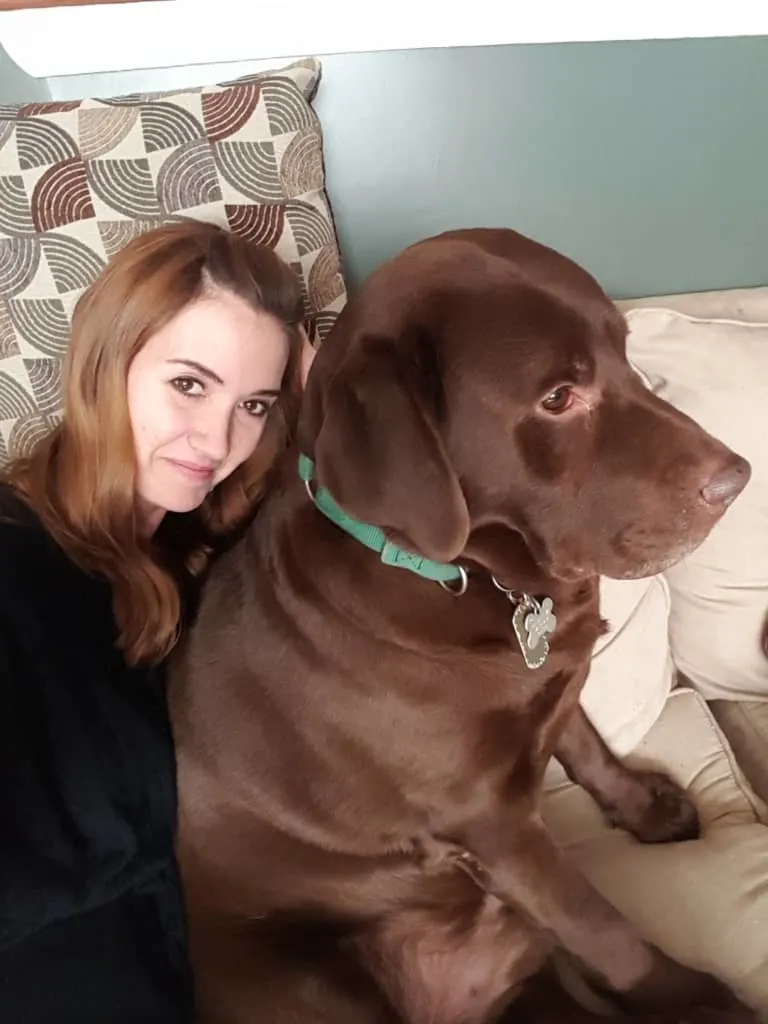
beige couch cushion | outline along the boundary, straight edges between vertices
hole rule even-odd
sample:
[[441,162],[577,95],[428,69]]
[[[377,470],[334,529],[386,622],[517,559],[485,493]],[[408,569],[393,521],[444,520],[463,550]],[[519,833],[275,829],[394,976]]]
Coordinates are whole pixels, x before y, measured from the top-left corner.
[[569,853],[596,887],[642,929],[644,934],[678,960],[719,975],[760,1011],[768,1014],[768,832],[766,810],[749,788],[703,699],[688,688],[672,692],[659,718],[626,762],[663,769],[689,790],[701,813],[703,838],[686,844],[642,845],[625,832],[607,827],[597,806],[585,791],[569,782],[556,761],[549,765],[543,809],[546,821],[559,845]]
[[768,322],[768,285],[759,287],[737,288],[699,292],[668,294],[632,299],[617,300],[616,305],[622,312],[626,313],[635,308],[645,308],[650,307],[670,309],[695,317],[707,319],[729,319],[762,323]]
[[584,710],[611,749],[619,756],[629,752],[640,742],[659,716],[672,686],[674,673],[667,637],[670,603],[668,586],[662,577],[648,579],[619,581],[605,578],[600,581],[602,615],[609,623],[609,632],[598,641],[581,701]]
[[710,707],[733,749],[745,774],[757,794],[768,804],[768,702],[719,700],[711,702]]
[[746,489],[700,549],[665,574],[671,589],[670,643],[676,665],[705,697],[755,701],[768,696],[768,663],[759,646],[760,629],[768,606],[768,344],[768,324],[728,320],[697,319],[668,309],[639,308],[628,311],[630,357],[657,393],[694,419],[752,462],[752,478]]

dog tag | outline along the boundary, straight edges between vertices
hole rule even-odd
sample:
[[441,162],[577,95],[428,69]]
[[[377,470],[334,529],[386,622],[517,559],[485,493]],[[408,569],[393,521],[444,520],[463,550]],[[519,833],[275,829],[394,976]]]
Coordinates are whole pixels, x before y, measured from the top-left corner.
[[553,601],[547,597],[540,603],[527,595],[514,611],[512,621],[514,631],[527,667],[533,669],[541,667],[545,662],[549,654],[549,638],[556,630],[556,618],[553,612]]

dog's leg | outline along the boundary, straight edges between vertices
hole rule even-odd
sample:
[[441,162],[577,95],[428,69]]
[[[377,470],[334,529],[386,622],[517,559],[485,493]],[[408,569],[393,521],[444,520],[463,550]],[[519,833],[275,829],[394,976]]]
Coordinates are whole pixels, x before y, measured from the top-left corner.
[[506,820],[496,811],[466,827],[457,837],[466,851],[465,867],[485,890],[519,911],[581,962],[596,984],[615,994],[620,1003],[635,1010],[697,1005],[723,1007],[740,1005],[725,985],[708,975],[674,962],[660,950],[643,939],[627,919],[594,889],[582,874],[559,852],[538,814],[508,814]]
[[521,995],[503,1016],[497,1024],[607,1024],[611,1021],[620,1019],[635,1024],[757,1024],[758,1019],[755,1013],[745,1008],[721,1009],[690,1007],[635,1013],[629,1018],[602,1007],[589,1008],[574,1001],[559,983],[559,978],[548,969],[539,973],[526,984]]
[[596,801],[611,824],[631,831],[641,842],[654,843],[696,839],[699,833],[699,822],[696,810],[683,789],[662,772],[632,770],[618,761],[603,741],[581,708],[577,706],[572,713],[554,753],[571,780],[584,788]]
[[190,949],[196,985],[196,1024],[406,1024],[389,1005],[374,981],[333,933],[309,932],[297,924],[292,927],[272,926],[269,922],[235,923],[201,921],[193,916],[190,920]]
[[[357,956],[389,996],[406,1024],[491,1024],[518,993],[522,983],[542,966],[552,947],[549,939],[524,919],[492,897],[487,896],[462,872],[453,872],[453,878],[425,879],[423,897],[417,905],[397,908],[360,931],[354,941]],[[438,887],[446,894],[444,903],[434,899]]]

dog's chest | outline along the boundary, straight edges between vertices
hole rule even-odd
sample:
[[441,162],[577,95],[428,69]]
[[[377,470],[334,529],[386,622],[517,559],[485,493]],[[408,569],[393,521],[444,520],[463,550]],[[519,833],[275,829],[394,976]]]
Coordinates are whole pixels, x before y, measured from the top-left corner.
[[401,763],[394,768],[410,768],[400,779],[404,793],[421,805],[435,828],[450,827],[450,823],[475,814],[498,813],[511,804],[534,797],[547,764],[576,705],[588,673],[592,647],[602,628],[595,600],[562,617],[560,629],[553,638],[547,659],[539,668],[529,668],[517,649],[518,639],[510,635],[508,646],[492,655],[462,654],[442,664],[442,673],[437,673],[434,663],[413,669],[412,683],[409,687],[407,671],[397,677],[410,697],[421,691],[423,702],[404,699],[401,717],[389,738],[381,736],[382,747],[401,751]]
[[[383,663],[370,663],[371,682],[352,698],[333,706],[329,744],[316,744],[315,749],[323,750],[329,790],[334,793],[334,817],[365,804],[372,809],[366,820],[388,846],[399,845],[415,832],[450,830],[454,823],[527,795],[538,785],[559,727],[575,703],[585,672],[566,670],[556,647],[546,668],[530,670],[508,652],[494,657],[446,659],[441,665],[420,658],[402,659],[385,672]],[[354,812],[347,824],[359,831],[361,820]],[[326,786],[313,787],[316,799]],[[340,800],[340,788],[348,794]]]
[[[228,771],[250,778],[252,812],[282,819],[282,828],[313,845],[371,856],[410,848],[414,836],[451,831],[461,820],[496,812],[531,793],[538,784],[559,723],[576,698],[598,629],[597,604],[588,598],[576,606],[555,602],[556,627],[548,657],[539,668],[525,665],[512,619],[515,608],[497,591],[477,594],[473,591],[434,610],[427,604],[380,600],[375,606],[357,601],[357,621],[348,622],[331,603],[295,608],[294,592],[255,591],[246,616],[242,610],[227,626],[231,650],[248,650],[247,669],[232,661],[230,686],[217,686],[217,708],[225,691],[241,709],[237,721],[251,722],[242,754],[231,740],[221,751]],[[231,643],[233,627],[245,637],[253,632],[254,606],[258,606],[263,627],[260,643]],[[208,733],[207,716],[198,718],[198,727]]]

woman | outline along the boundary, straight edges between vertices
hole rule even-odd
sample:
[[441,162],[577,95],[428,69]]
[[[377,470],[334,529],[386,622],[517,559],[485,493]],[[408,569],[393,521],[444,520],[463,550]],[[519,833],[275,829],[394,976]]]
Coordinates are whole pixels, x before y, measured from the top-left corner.
[[180,633],[189,586],[214,552],[253,511],[295,412],[303,347],[301,290],[295,275],[273,254],[211,225],[183,221],[142,235],[121,251],[76,305],[63,380],[63,422],[29,456],[10,465],[0,489],[0,1018],[4,1024],[167,1024],[191,1020],[192,987],[187,963],[182,899],[173,851],[175,816],[174,760],[160,667]]

